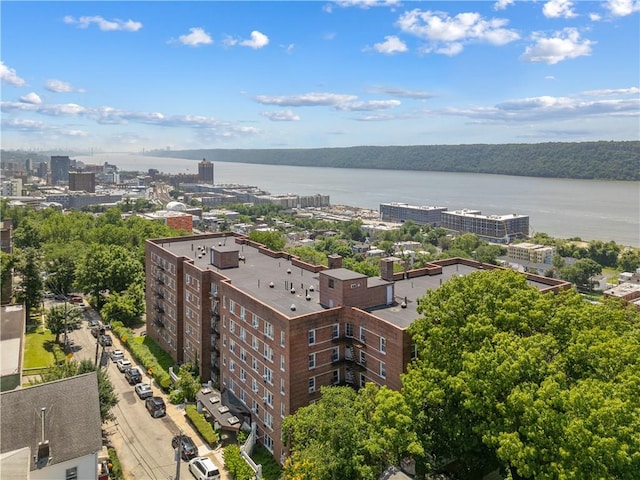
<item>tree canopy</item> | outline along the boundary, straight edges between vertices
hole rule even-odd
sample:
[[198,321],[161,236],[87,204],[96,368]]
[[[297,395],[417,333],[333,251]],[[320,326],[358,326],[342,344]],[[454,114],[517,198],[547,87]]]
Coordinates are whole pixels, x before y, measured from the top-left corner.
[[479,473],[501,468],[523,478],[627,479],[640,478],[640,344],[639,313],[616,302],[595,305],[585,302],[573,289],[557,294],[543,294],[527,284],[524,276],[510,271],[495,270],[478,272],[451,280],[421,299],[418,310],[422,316],[411,325],[410,331],[417,346],[418,356],[403,377],[403,393],[420,427],[421,441],[437,467],[456,458],[457,478],[477,478]]

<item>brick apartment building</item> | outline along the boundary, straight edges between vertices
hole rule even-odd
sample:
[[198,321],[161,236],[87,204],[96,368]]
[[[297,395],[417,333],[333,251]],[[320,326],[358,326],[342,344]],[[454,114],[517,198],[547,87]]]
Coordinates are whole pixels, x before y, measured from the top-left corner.
[[[198,366],[203,381],[210,379],[245,406],[257,428],[259,441],[283,463],[286,453],[280,436],[283,417],[320,398],[320,386],[346,384],[358,388],[369,382],[400,390],[400,377],[414,353],[407,328],[417,316],[417,300],[428,290],[435,289],[450,277],[493,267],[464,259],[450,259],[436,262],[422,269],[394,273],[395,258],[381,259],[381,277],[373,278],[342,268],[342,257],[330,256],[328,267],[307,264],[284,252],[274,252],[240,235],[224,234],[204,234],[195,236],[149,240],[146,244],[146,281],[147,333],[178,362],[191,362]],[[542,290],[555,290],[569,285],[561,281],[530,275],[529,282]]]

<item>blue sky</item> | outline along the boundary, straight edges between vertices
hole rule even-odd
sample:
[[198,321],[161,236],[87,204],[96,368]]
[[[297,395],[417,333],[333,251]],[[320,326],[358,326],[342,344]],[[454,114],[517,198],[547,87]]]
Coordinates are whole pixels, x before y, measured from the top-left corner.
[[385,145],[570,142],[600,140],[640,140],[640,0],[581,1],[393,1],[354,0],[330,2],[303,1],[93,2],[4,1],[1,5],[2,148],[43,149],[56,148],[138,152],[158,148],[299,148]]

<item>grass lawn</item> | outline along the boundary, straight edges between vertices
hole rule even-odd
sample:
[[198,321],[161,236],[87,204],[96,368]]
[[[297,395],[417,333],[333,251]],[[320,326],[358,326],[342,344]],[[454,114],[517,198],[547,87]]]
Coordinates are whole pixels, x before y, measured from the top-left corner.
[[259,444],[257,444],[254,449],[252,458],[256,464],[261,464],[263,477],[264,480],[277,480],[281,478],[282,473],[282,469],[279,464],[269,452],[266,448]]
[[48,330],[43,330],[42,326],[32,330],[25,335],[25,344],[24,363],[23,368],[47,367],[53,365],[58,361],[64,358],[64,353],[59,345],[55,343],[55,335]]

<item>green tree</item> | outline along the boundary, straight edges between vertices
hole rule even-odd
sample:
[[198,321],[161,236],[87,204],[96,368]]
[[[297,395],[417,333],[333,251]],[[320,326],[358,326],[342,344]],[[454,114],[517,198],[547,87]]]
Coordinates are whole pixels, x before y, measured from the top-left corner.
[[46,326],[55,336],[55,341],[59,343],[59,337],[73,327],[77,322],[80,316],[80,311],[78,308],[72,309],[66,306],[61,305],[57,306],[53,306],[47,310],[45,318]]
[[481,244],[476,248],[475,259],[480,262],[490,264],[497,265],[497,258],[500,256],[505,254],[505,248],[499,245],[491,244]]
[[101,316],[109,322],[116,321],[120,321],[126,326],[130,327],[139,323],[145,307],[144,302],[144,291],[142,286],[138,283],[133,283],[123,293],[113,293],[109,295],[101,311]]
[[123,247],[115,245],[109,246],[94,244],[79,261],[76,271],[76,283],[79,289],[86,294],[91,294],[98,308],[101,309],[104,302],[104,293],[119,293],[128,289],[132,284],[143,283],[143,268],[140,262],[131,251]]
[[599,306],[586,303],[574,289],[556,294],[543,294],[527,284],[524,277],[510,271],[495,270],[479,272],[453,279],[422,297],[418,309],[421,316],[409,329],[418,348],[418,358],[409,365],[407,374],[403,376],[403,393],[412,410],[425,451],[432,452],[435,466],[450,459],[458,460],[457,478],[477,478],[485,472],[502,466],[515,478],[608,478],[631,479],[640,475],[640,400],[635,393],[640,382],[640,346],[639,313],[612,301]]
[[19,290],[16,296],[19,302],[24,302],[27,319],[30,319],[31,312],[41,301],[43,295],[44,287],[41,274],[42,268],[41,255],[39,251],[32,247],[28,247],[20,250],[17,255],[17,260],[15,268],[20,277]]
[[605,242],[598,240],[590,241],[587,251],[588,258],[605,267],[614,267],[617,265],[618,257],[620,250],[620,246],[613,241]]
[[253,230],[249,235],[249,239],[264,245],[271,250],[276,251],[282,251],[286,243],[286,240],[281,232],[275,231],[261,231]]
[[201,387],[200,378],[192,373],[192,364],[185,364],[181,366],[175,388],[181,391],[186,401],[193,402],[195,401],[196,394]]
[[242,458],[239,446],[232,444],[224,448],[223,453],[223,457],[225,462],[225,466],[229,472],[233,480],[249,480],[254,477],[254,472],[244,459]]
[[472,233],[466,233],[459,236],[455,237],[452,243],[451,248],[459,249],[466,253],[468,257],[479,247],[481,243],[477,235]]
[[626,248],[620,255],[618,261],[618,267],[626,272],[635,272],[640,266],[640,249]]
[[579,290],[589,292],[593,290],[593,283],[590,278],[602,272],[602,266],[591,259],[585,258],[586,259],[581,259],[570,265],[564,267],[559,270],[559,274],[560,278],[575,284]]

